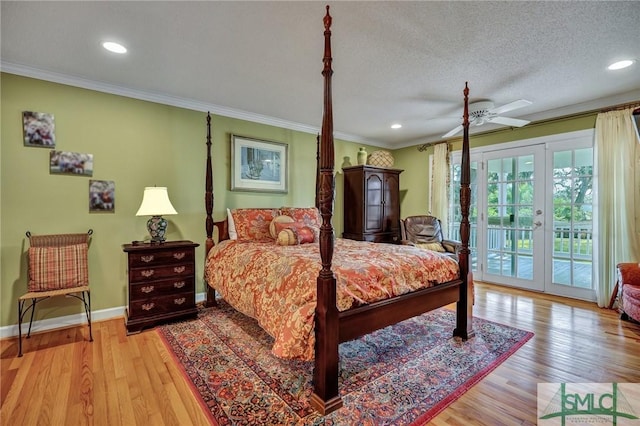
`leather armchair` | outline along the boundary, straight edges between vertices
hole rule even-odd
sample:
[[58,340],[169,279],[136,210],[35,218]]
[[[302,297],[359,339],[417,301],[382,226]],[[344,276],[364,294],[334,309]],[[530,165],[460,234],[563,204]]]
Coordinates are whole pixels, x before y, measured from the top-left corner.
[[461,243],[457,241],[445,239],[443,235],[441,221],[436,217],[429,215],[418,215],[416,216],[410,216],[400,221],[401,229],[402,244],[410,245],[441,252],[450,256],[457,260],[458,258],[458,253],[461,248]]
[[617,266],[617,284],[619,291],[619,308],[622,320],[632,319],[640,322],[640,263],[619,263]]

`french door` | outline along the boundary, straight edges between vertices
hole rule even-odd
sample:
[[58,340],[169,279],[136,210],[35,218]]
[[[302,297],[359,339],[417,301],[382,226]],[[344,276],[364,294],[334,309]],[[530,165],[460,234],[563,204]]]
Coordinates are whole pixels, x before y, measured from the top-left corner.
[[[582,131],[500,145],[472,151],[471,156],[471,202],[470,215],[471,231],[470,242],[472,271],[478,280],[587,300],[595,300],[593,277],[593,187],[593,131]],[[459,185],[460,169],[459,158],[453,155],[452,166],[449,218],[449,238],[459,239]]]
[[544,160],[544,145],[534,146],[489,152],[484,155],[482,163],[485,170],[483,182],[485,195],[482,199],[480,214],[480,239],[484,248],[481,252],[483,279],[491,282],[540,291],[544,291]]

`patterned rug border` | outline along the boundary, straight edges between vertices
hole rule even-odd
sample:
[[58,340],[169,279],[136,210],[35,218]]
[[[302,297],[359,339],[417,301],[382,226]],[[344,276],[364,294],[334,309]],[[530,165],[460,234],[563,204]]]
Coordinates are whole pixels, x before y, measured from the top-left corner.
[[[216,420],[211,411],[207,406],[201,394],[197,389],[196,386],[190,378],[183,363],[179,360],[177,355],[173,350],[170,343],[161,331],[161,328],[156,328],[155,331],[163,343],[169,355],[178,367],[183,377],[202,410],[213,426],[219,426],[219,424]],[[196,321],[199,319],[197,318],[190,321]]]
[[[471,377],[443,399],[437,403],[430,409],[410,423],[408,426],[421,426],[426,424],[438,415],[470,389],[486,377],[529,341],[535,334],[527,330],[520,329],[491,320],[485,319],[481,317],[473,317],[482,321],[508,328],[515,329],[524,333],[523,337],[519,341],[515,343],[504,353]],[[213,426],[220,426],[220,423],[215,419],[214,414],[207,405],[202,395],[198,390],[196,385],[191,379],[185,365],[181,362],[169,341],[162,331],[163,327],[158,327],[154,330],[160,338],[169,355],[177,365],[181,374],[205,415]],[[199,317],[186,322],[200,321],[203,320]],[[444,307],[439,309],[455,312],[456,311]]]
[[[434,418],[474,386],[486,377],[529,341],[534,335],[534,333],[526,330],[522,330],[527,334],[518,342],[512,346],[510,350],[506,352],[483,369],[437,404],[430,410],[413,422],[410,426],[422,426]],[[507,327],[512,327],[497,322],[479,317],[475,317],[485,321]]]

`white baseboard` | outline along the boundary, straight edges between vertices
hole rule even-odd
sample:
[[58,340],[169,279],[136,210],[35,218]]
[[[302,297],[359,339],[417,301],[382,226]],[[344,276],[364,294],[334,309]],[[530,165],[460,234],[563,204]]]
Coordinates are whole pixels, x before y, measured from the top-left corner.
[[[86,315],[82,313],[48,319],[33,321],[31,332],[34,333],[50,330],[86,324]],[[111,319],[120,317],[124,317],[125,306],[96,311],[92,311],[92,321],[98,321]],[[18,324],[8,326],[0,327],[0,338],[5,338],[18,336]],[[28,328],[28,322],[29,314],[27,314],[22,326],[23,335],[26,335]],[[205,293],[196,293],[196,304],[205,301]]]

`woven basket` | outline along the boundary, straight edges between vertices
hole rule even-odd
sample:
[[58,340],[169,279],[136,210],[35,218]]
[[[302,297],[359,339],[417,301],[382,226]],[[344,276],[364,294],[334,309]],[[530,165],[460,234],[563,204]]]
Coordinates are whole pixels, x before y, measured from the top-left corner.
[[373,152],[368,159],[368,164],[373,166],[389,168],[393,167],[394,163],[394,159],[392,155],[389,151],[382,150],[378,150]]

